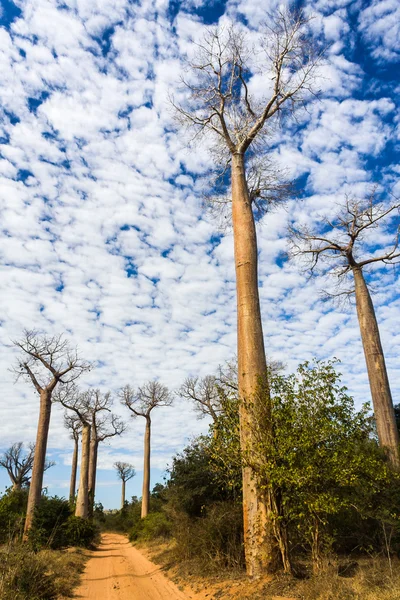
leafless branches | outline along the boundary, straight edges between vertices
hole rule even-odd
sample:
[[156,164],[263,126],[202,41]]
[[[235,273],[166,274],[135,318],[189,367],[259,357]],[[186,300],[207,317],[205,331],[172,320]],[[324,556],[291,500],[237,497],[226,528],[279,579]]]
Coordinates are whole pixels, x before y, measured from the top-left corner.
[[125,462],[115,462],[113,467],[117,470],[117,475],[121,481],[126,482],[135,476],[136,474],[134,467],[130,464]]
[[[29,475],[33,466],[35,448],[34,444],[29,444],[27,453],[24,453],[23,442],[19,442],[12,445],[0,458],[0,466],[6,469],[7,472],[13,485],[13,489],[20,489],[25,486],[28,486],[30,481]],[[44,471],[45,471],[55,465],[55,463],[48,460],[45,464]]]
[[[400,202],[396,201],[389,203],[380,202],[377,198],[377,191],[375,187],[366,199],[359,199],[348,195],[342,204],[339,204],[337,214],[331,219],[325,218],[318,231],[307,226],[290,228],[290,253],[292,257],[302,257],[306,269],[312,274],[321,266],[324,272],[337,277],[341,282],[352,269],[357,268],[361,269],[374,263],[396,264],[400,258],[399,244],[400,226],[393,221],[393,217],[399,214],[400,208]],[[339,290],[330,296],[350,295],[353,290]],[[387,243],[388,235],[391,239],[390,247]],[[379,235],[371,235],[379,229]]]
[[62,334],[54,336],[48,336],[33,330],[25,330],[22,339],[13,342],[21,350],[21,354],[13,370],[18,378],[23,377],[31,381],[37,391],[41,393],[46,390],[52,392],[58,382],[66,384],[75,381],[84,372],[90,370],[91,364],[79,357],[77,349],[72,347]]
[[129,409],[134,417],[139,416],[148,417],[154,408],[160,406],[171,406],[173,402],[173,398],[167,387],[156,381],[149,381],[135,391],[130,385],[126,385],[120,392],[120,397],[121,403]]
[[181,398],[192,401],[199,418],[203,418],[205,416],[211,416],[215,424],[218,420],[218,416],[222,411],[220,398],[216,384],[216,378],[213,376],[206,376],[202,378],[196,377],[188,377],[179,389],[177,393]]
[[[276,15],[271,25],[266,25],[260,34],[255,47],[251,44],[247,33],[238,25],[220,28],[210,28],[201,43],[197,45],[197,54],[188,64],[188,76],[181,80],[188,95],[188,101],[181,105],[172,100],[178,119],[184,124],[195,128],[197,135],[209,130],[218,143],[222,142],[231,154],[236,153],[244,154],[250,145],[262,133],[267,134],[264,128],[267,121],[285,109],[293,110],[314,92],[315,72],[321,56],[305,31],[309,20],[300,12],[296,13],[281,9]],[[263,77],[263,90],[261,94],[255,93],[252,78],[257,75]]]

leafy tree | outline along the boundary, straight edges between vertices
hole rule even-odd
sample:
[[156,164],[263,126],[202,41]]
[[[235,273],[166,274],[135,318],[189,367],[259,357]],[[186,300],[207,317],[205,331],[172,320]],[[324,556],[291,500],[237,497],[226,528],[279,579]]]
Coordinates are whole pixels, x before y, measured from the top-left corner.
[[252,455],[243,456],[244,460],[252,464],[261,485],[273,488],[271,512],[274,516],[274,531],[279,543],[284,567],[287,572],[291,570],[288,533],[298,531],[311,549],[314,567],[317,571],[320,565],[325,532],[331,516],[355,506],[363,515],[375,495],[389,484],[394,476],[374,438],[374,422],[367,403],[357,412],[353,401],[340,381],[340,374],[334,370],[335,361],[300,364],[296,374],[285,376],[276,376],[271,381],[272,407],[272,438],[264,427],[266,416],[260,405],[252,406],[256,424],[257,451]]

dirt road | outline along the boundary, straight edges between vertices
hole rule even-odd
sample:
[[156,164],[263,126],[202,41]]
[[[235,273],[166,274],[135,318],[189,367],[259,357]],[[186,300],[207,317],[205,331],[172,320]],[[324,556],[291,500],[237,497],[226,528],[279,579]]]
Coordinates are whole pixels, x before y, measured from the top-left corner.
[[98,600],[188,600],[188,596],[184,594],[170,581],[162,573],[159,567],[151,562],[129,543],[126,537],[118,534],[103,534],[100,546],[92,552],[86,566],[80,587],[75,592],[75,599]]

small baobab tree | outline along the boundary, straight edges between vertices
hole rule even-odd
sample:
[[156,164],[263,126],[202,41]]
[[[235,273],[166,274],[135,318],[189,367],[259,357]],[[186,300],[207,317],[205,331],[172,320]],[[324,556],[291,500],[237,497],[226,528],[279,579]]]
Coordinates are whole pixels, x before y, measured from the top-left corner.
[[[35,447],[33,444],[29,444],[27,452],[24,452],[23,443],[19,442],[14,444],[0,456],[0,467],[5,468],[12,484],[13,491],[22,489],[24,487],[29,487],[30,483],[30,474],[33,466]],[[55,463],[45,461],[44,471],[55,465]]]
[[128,385],[123,388],[120,393],[121,402],[125,406],[132,412],[131,416],[135,418],[139,416],[144,417],[146,421],[144,441],[144,461],[143,480],[142,497],[141,518],[147,517],[149,510],[150,488],[150,464],[151,442],[151,413],[156,407],[171,406],[174,400],[167,387],[156,381],[151,381],[146,383],[135,392],[132,387]]
[[76,482],[78,459],[79,445],[79,440],[82,430],[82,423],[77,414],[70,414],[66,411],[64,415],[64,426],[68,429],[70,433],[70,437],[74,443],[74,447],[73,451],[71,473],[70,484],[69,501],[72,506],[75,502]]
[[50,422],[53,392],[59,383],[67,384],[73,382],[91,367],[90,363],[80,358],[77,352],[62,335],[50,336],[33,331],[26,330],[22,338],[14,342],[15,346],[21,351],[14,369],[17,378],[22,377],[29,380],[33,385],[40,397],[39,417],[31,481],[29,492],[24,532],[26,536],[31,527],[35,509],[40,500],[41,496],[45,466],[47,445]]
[[111,413],[111,408],[113,404],[113,399],[110,392],[103,393],[98,389],[90,390],[91,400],[91,424],[90,447],[89,474],[88,490],[89,492],[89,515],[92,516],[94,504],[97,469],[98,453],[99,444],[110,438],[120,435],[126,430],[126,425],[118,415]]
[[[291,255],[305,257],[307,268],[313,274],[320,266],[324,273],[338,277],[339,289],[333,296],[355,296],[356,307],[369,380],[379,441],[381,446],[386,450],[389,460],[395,468],[400,468],[399,451],[399,436],[395,418],[389,381],[374,307],[365,274],[369,267],[387,264],[394,264],[400,260],[400,251],[398,247],[400,231],[398,217],[400,206],[399,202],[386,203],[377,201],[375,188],[367,199],[361,200],[348,196],[343,204],[338,207],[335,216],[326,219],[314,229],[308,226],[290,226]],[[350,291],[339,287],[350,275],[352,283]],[[389,247],[389,238],[393,242]]]
[[[282,10],[277,12],[275,19],[256,34],[252,32],[253,47],[243,26],[237,26],[209,29],[197,48],[197,55],[187,64],[187,75],[183,82],[185,90],[182,101],[172,100],[178,119],[198,136],[205,134],[212,145],[214,162],[221,165],[221,178],[224,182],[230,174],[232,200],[231,204],[236,280],[238,331],[238,381],[240,399],[241,446],[245,454],[252,454],[253,428],[251,413],[247,408],[250,403],[270,402],[258,285],[258,257],[255,215],[279,197],[282,191],[263,175],[266,166],[256,167],[254,175],[250,173],[252,161],[268,157],[268,137],[283,117],[312,98],[315,72],[320,57],[307,30],[308,21],[301,12],[295,13]],[[265,569],[275,569],[276,543],[273,536],[272,515],[268,514],[268,500],[250,464],[243,467],[243,490],[244,540],[247,574],[257,576]]]
[[131,464],[124,462],[117,462],[113,464],[117,472],[117,475],[122,482],[121,501],[121,511],[125,505],[125,496],[126,482],[135,476],[136,473],[134,468]]

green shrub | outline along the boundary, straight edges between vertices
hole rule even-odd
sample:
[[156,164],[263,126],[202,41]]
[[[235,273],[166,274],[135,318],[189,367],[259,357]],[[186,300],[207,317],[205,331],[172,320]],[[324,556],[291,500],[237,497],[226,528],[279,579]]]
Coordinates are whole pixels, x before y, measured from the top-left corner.
[[131,530],[129,536],[130,541],[140,541],[138,540],[148,541],[161,538],[168,539],[171,535],[172,526],[165,513],[161,512],[155,512],[150,514],[143,519],[137,520]]
[[70,516],[67,521],[63,525],[61,538],[64,538],[65,544],[69,546],[90,547],[96,537],[97,529],[93,522],[74,516]]
[[32,529],[29,534],[29,538],[32,546],[35,550],[45,547],[55,549],[64,547],[68,545],[68,540],[66,536],[66,526],[67,521],[71,516],[71,509],[67,500],[56,496],[52,497],[42,496],[41,500],[35,511]]
[[18,490],[14,491],[10,489],[0,498],[0,543],[4,543],[20,535],[23,529],[27,502],[27,490]]

